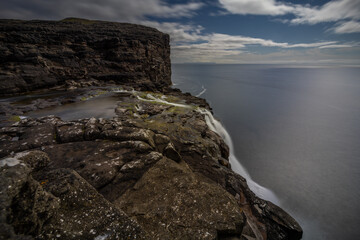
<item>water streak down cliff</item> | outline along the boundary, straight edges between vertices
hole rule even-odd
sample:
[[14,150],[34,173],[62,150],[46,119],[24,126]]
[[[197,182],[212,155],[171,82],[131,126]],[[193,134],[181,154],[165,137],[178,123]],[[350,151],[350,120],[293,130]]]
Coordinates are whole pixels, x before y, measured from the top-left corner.
[[[68,89],[65,93],[50,95],[30,101],[11,102],[11,97],[0,102],[0,115],[7,116],[10,112],[24,114],[31,110],[61,104],[93,100],[104,94],[117,99],[116,117],[108,119],[90,117],[67,122],[55,116],[47,116],[36,119],[16,119],[15,123],[0,129],[0,170],[0,238],[11,239],[215,239],[300,239],[303,231],[296,221],[279,207],[256,196],[249,188],[245,179],[232,171],[229,161],[229,148],[222,137],[214,131],[209,122],[211,108],[205,100],[170,88],[169,36],[151,28],[136,25],[99,22],[72,19],[58,22],[30,21],[0,21],[0,49],[5,57],[0,63],[0,79],[2,94],[16,94],[51,86],[60,89]],[[82,91],[72,91],[75,87]]]

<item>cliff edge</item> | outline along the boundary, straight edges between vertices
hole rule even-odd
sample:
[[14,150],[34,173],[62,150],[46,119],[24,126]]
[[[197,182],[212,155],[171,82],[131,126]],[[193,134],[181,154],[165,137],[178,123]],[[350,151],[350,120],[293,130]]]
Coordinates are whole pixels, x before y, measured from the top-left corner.
[[39,89],[71,85],[73,81],[84,86],[98,84],[111,83],[135,86],[144,90],[159,90],[171,84],[171,74],[169,36],[155,29],[134,24],[93,21],[82,19],[70,19],[59,21],[36,21],[0,20],[0,96],[21,93]]
[[[59,22],[0,20],[0,47],[8,56],[0,62],[1,82],[2,91],[17,96],[0,101],[0,116],[8,119],[0,130],[0,239],[223,239],[301,239],[303,230],[294,219],[280,208],[270,202],[258,198],[249,188],[244,178],[232,171],[229,161],[229,149],[222,138],[211,127],[211,109],[206,101],[171,88],[169,49],[169,37],[151,28],[135,25],[69,19]],[[46,116],[35,118],[14,116],[27,114],[38,109],[95,101],[103,97],[111,97],[117,100],[113,119],[91,117],[66,121],[56,116]],[[67,91],[56,91],[42,90],[42,95],[35,95],[29,90],[42,89],[47,86]],[[30,52],[34,52],[34,58],[25,58]],[[25,100],[18,93],[28,93]]]

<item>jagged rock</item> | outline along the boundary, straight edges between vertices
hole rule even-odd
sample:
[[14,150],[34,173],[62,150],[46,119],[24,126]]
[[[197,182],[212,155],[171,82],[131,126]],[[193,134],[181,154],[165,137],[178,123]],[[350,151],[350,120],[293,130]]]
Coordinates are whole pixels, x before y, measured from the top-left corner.
[[[162,109],[158,113],[149,117],[137,117],[136,114],[146,114],[141,100],[128,95],[121,97],[123,104],[127,102],[134,106],[134,110],[111,120],[93,118],[67,122],[53,116],[36,119],[24,119],[13,126],[3,127],[0,132],[0,145],[7,151],[2,151],[3,156],[18,150],[41,149],[49,155],[50,159],[49,164],[40,164],[41,170],[34,170],[45,173],[66,168],[74,170],[110,202],[121,201],[120,207],[126,209],[134,208],[134,212],[166,205],[160,202],[152,202],[147,205],[132,202],[126,197],[138,184],[151,181],[147,178],[149,172],[156,171],[161,161],[164,173],[169,179],[163,179],[164,183],[176,175],[173,170],[183,166],[189,166],[182,173],[183,182],[190,186],[194,182],[188,183],[186,179],[196,177],[196,185],[209,184],[205,187],[198,190],[199,196],[207,195],[209,190],[213,188],[213,194],[220,196],[227,192],[236,203],[241,215],[242,222],[233,227],[227,226],[225,230],[217,227],[211,230],[205,220],[192,229],[180,230],[180,225],[173,231],[185,237],[194,234],[195,229],[200,229],[199,238],[208,231],[211,237],[230,236],[239,238],[276,239],[285,239],[289,237],[296,239],[301,237],[301,228],[288,214],[278,207],[256,197],[249,189],[244,179],[231,171],[229,163],[227,159],[229,150],[221,137],[210,130],[205,121],[205,117],[196,110],[197,106],[183,108],[174,106],[156,107],[146,107],[151,111],[155,109]],[[144,219],[139,221],[141,226],[145,227],[153,237],[167,235],[167,231],[157,225],[147,225]],[[176,218],[167,217],[164,221],[173,222]],[[188,193],[177,189],[180,195],[187,196]],[[188,207],[186,202],[181,202],[178,206]],[[206,210],[195,205],[199,213]],[[40,144],[35,144],[34,139],[41,139]],[[182,102],[179,94],[174,100]],[[154,101],[149,104],[164,106]],[[187,212],[183,217],[189,217],[191,212]],[[132,209],[128,214],[135,217]],[[11,141],[15,137],[19,137],[17,141]],[[173,163],[164,163],[164,159]],[[129,207],[124,206],[127,201]],[[159,232],[154,231],[159,227]]]
[[168,144],[163,151],[163,154],[167,157],[177,162],[180,162],[181,161],[181,157],[177,151],[176,150],[173,144],[171,142],[169,143]]
[[107,239],[146,239],[145,234],[137,223],[129,218],[120,210],[116,208],[110,203],[82,178],[75,171],[67,169],[60,169],[48,172],[43,175],[38,175],[39,181],[47,181],[44,185],[44,189],[60,199],[60,206],[55,216],[50,219],[45,228],[37,238],[42,239],[92,239],[101,236]]
[[155,134],[154,136],[154,140],[157,148],[159,152],[163,152],[165,148],[170,142],[170,138],[165,135],[161,134]]
[[1,199],[0,204],[1,217],[0,218],[0,225],[8,226],[6,228],[1,230],[0,235],[4,239],[18,239],[18,235],[24,235],[29,237],[29,235],[36,235],[42,231],[44,226],[49,219],[56,211],[59,207],[59,200],[51,194],[43,190],[40,184],[31,177],[31,169],[24,164],[18,164],[11,166],[6,165],[0,168],[0,196]]
[[[123,212],[111,204],[80,176],[75,171],[68,169],[58,169],[50,171],[35,171],[29,168],[33,163],[26,160],[27,158],[38,159],[48,158],[46,154],[40,151],[34,151],[32,152],[20,154],[19,163],[13,166],[4,166],[0,168],[0,199],[0,223],[1,227],[0,234],[1,239],[32,239],[33,236],[37,239],[86,239],[95,238],[99,236],[108,237],[105,239],[147,239],[146,234],[136,222],[132,220]],[[27,167],[22,161],[31,165]]]
[[[16,122],[6,121],[0,132],[0,165],[0,237],[11,239],[92,239],[97,238],[116,239],[258,239],[301,239],[302,229],[295,220],[280,208],[257,197],[248,187],[245,179],[232,171],[228,159],[230,150],[222,138],[210,129],[203,114],[203,109],[212,110],[206,101],[170,88],[169,37],[156,30],[136,25],[73,19],[58,22],[0,20],[0,55],[0,88],[2,94],[11,94],[55,86],[59,89],[76,89],[40,99],[36,96],[14,103],[5,101],[0,104],[0,114],[6,118],[8,114],[20,114],[31,110],[89,99],[108,93],[119,100],[116,110],[117,117],[111,119],[95,118],[64,121],[54,115],[36,119],[15,117]],[[110,85],[120,84],[125,92],[109,93]],[[132,89],[152,90],[156,92],[136,92]],[[99,88],[81,88],[95,85],[108,86]]]

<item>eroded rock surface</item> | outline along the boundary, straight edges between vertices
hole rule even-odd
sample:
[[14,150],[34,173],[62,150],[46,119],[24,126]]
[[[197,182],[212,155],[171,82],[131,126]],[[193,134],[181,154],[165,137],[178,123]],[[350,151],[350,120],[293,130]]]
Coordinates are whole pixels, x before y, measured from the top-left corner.
[[[40,89],[53,89],[40,91],[33,95],[4,99],[0,103],[0,136],[0,239],[173,239],[301,239],[302,229],[295,220],[280,208],[255,196],[248,187],[245,179],[231,170],[228,147],[220,136],[208,127],[203,109],[212,110],[206,101],[170,88],[171,80],[169,36],[151,28],[130,24],[111,23],[78,19],[67,19],[62,21],[34,21],[0,20],[0,95],[12,95]],[[87,100],[109,94],[118,100],[113,119],[91,117],[67,122],[55,116],[46,116],[35,119],[19,117],[31,111]]]
[[[38,191],[51,208],[42,210],[46,219],[41,222],[36,230],[18,226],[14,214],[3,209],[7,218],[4,222],[15,236],[19,233],[39,238],[60,235],[62,239],[77,239],[92,236],[90,231],[96,227],[96,233],[106,234],[110,237],[136,236],[152,239],[299,239],[302,234],[300,226],[284,211],[271,203],[258,198],[249,190],[245,179],[233,172],[228,161],[229,149],[220,136],[209,129],[198,101],[191,103],[191,99],[175,91],[173,94],[163,95],[158,93],[142,92],[119,93],[118,98],[117,117],[110,119],[100,119],[92,118],[73,121],[64,121],[54,116],[50,116],[37,119],[28,118],[0,130],[0,157],[19,159],[21,164],[13,167],[6,166],[1,169],[6,172],[15,167],[27,169],[26,174],[34,186],[30,192]],[[118,216],[107,222],[100,219],[95,222],[93,213]],[[11,205],[25,195],[18,194],[10,196]],[[16,152],[32,151],[25,158],[19,158]],[[59,219],[59,211],[63,220],[67,219],[65,226]],[[127,225],[131,226],[131,232],[123,232]],[[70,219],[75,214],[78,218]]]
[[[0,220],[0,239],[53,239],[94,239],[102,235],[106,239],[146,239],[146,234],[136,222],[128,217],[124,212],[116,208],[100,194],[74,170],[63,168],[50,171],[41,171],[40,166],[44,169],[49,159],[46,153],[39,151],[31,151],[17,154],[14,159],[18,159],[19,163],[12,166],[4,165],[0,171],[0,189],[1,193]],[[34,163],[37,168],[30,168]]]

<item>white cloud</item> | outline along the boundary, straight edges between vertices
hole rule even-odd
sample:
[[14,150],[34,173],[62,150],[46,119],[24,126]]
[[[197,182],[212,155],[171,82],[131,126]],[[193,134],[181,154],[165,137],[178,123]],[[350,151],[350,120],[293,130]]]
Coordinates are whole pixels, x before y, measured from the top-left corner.
[[203,4],[199,2],[191,2],[183,4],[168,4],[161,0],[104,0],[100,1],[96,0],[39,0],[1,0],[0,5],[0,18],[40,19],[60,19],[68,17],[76,17],[116,21],[133,21],[141,19],[145,19],[146,16],[153,16],[167,18],[171,17],[175,18],[180,17],[189,17],[195,14],[197,10],[203,6]]
[[333,29],[335,33],[349,33],[360,32],[360,0],[333,0],[321,6],[311,6],[307,4],[306,5],[285,3],[274,0],[219,0],[221,6],[230,13],[235,14],[247,15],[245,14],[264,15],[279,16],[287,14],[293,14],[293,19],[283,19],[278,20],[285,23],[300,24],[315,24],[323,22],[332,22],[347,21],[345,22],[341,22],[338,26]]
[[333,30],[336,33],[340,34],[347,33],[351,33],[360,32],[360,22],[353,21],[349,21],[347,22],[342,22],[337,25]]
[[[171,38],[171,55],[173,63],[188,62],[205,62],[228,63],[283,63],[312,62],[321,62],[332,61],[331,59],[337,59],[333,61],[340,61],[337,56],[327,55],[323,53],[315,50],[337,49],[354,47],[354,44],[341,44],[335,41],[327,41],[308,43],[298,43],[276,42],[272,40],[238,35],[232,35],[216,33],[208,34],[203,34],[203,27],[198,25],[185,24],[181,24],[174,22],[166,22],[160,23],[152,21],[143,21],[142,24],[157,28],[162,31],[170,34]],[[261,52],[267,47],[271,53],[260,53],[250,52],[256,49]],[[318,56],[314,53],[322,54]],[[301,50],[299,48],[308,50]]]
[[208,41],[204,43],[196,43],[183,45],[175,46],[175,48],[180,49],[191,49],[195,48],[200,49],[216,49],[233,50],[240,49],[244,48],[248,46],[254,46],[254,45],[266,47],[294,48],[314,48],[333,44],[337,43],[335,41],[308,43],[291,44],[287,43],[275,42],[271,40],[241,36],[240,36],[215,33],[204,36],[202,39]]
[[[304,51],[300,51],[292,49],[285,49],[281,51],[266,53],[241,52],[237,52],[231,55],[221,54],[199,54],[194,50],[187,52],[181,52],[181,55],[177,56],[173,55],[171,60],[175,63],[194,62],[232,63],[243,63],[250,64],[248,63],[259,64],[295,64],[293,65],[303,64],[311,66],[326,65],[340,65],[353,65],[360,66],[360,60],[356,54],[352,55],[342,51],[340,54],[332,49],[310,48]],[[344,48],[351,52],[360,53],[360,48]]]
[[293,12],[294,8],[290,5],[282,3],[279,3],[274,0],[219,0],[220,4],[227,10],[231,13],[236,14],[242,14],[247,15],[245,14],[266,15],[282,15]]
[[[340,61],[339,56],[345,56],[340,51],[347,51],[348,55],[355,56],[353,60],[359,62],[358,56],[360,51],[359,44],[353,44],[339,43],[334,41],[307,43],[298,43],[276,42],[272,40],[238,35],[236,36],[218,33],[204,34],[202,26],[188,23],[150,21],[147,17],[152,16],[166,18],[191,17],[204,5],[200,0],[191,0],[183,4],[169,4],[162,0],[64,0],[60,1],[54,0],[0,0],[0,18],[41,19],[61,19],[67,17],[77,17],[115,21],[124,21],[142,24],[153,27],[170,34],[172,50],[172,58],[174,62],[210,62],[233,63],[250,62],[254,63],[304,61],[326,61],[326,59],[336,59],[333,61]],[[291,14],[294,18],[290,21],[294,24],[315,24],[319,22],[337,22],[332,30],[336,33],[343,33],[360,32],[360,0],[334,0],[320,7],[313,7],[309,5],[289,4],[274,0],[219,0],[223,8],[234,14],[245,14],[268,15],[281,17],[286,14]],[[330,55],[326,52],[338,51],[337,55]],[[257,48],[261,53],[249,52]],[[356,55],[351,51],[357,49]],[[268,48],[264,54],[263,48]],[[299,52],[299,48],[304,49]]]
[[[258,59],[264,54],[249,53],[249,47],[253,46],[257,47],[278,48],[283,49],[282,51],[274,50],[278,52],[286,51],[288,53],[296,53],[299,57],[301,51],[296,50],[292,51],[286,49],[297,49],[302,48],[313,49],[327,48],[341,48],[348,45],[339,44],[335,41],[308,43],[302,43],[292,44],[284,42],[276,42],[272,40],[266,39],[243,36],[237,36],[217,33],[202,35],[200,31],[197,35],[197,39],[202,41],[200,42],[178,42],[174,41],[172,45],[172,60],[175,62],[210,62],[227,63],[244,62],[244,56],[252,56],[253,60]],[[284,61],[279,58],[278,61]],[[274,52],[272,56],[276,55]],[[264,55],[269,56],[271,55],[265,54]],[[271,59],[275,61],[277,59]]]
[[354,47],[353,45],[347,44],[330,44],[332,45],[327,45],[319,47],[320,49],[331,48],[345,48]]
[[299,24],[303,24],[305,23],[310,24],[314,24],[322,22],[333,22],[345,19],[352,19],[356,20],[360,19],[360,0],[334,0],[327,3],[320,7],[313,7],[313,8],[305,6],[299,6],[299,5],[295,8],[294,13],[297,17],[290,22],[292,23]]
[[209,38],[206,36],[201,34],[201,32],[204,28],[200,25],[182,24],[175,22],[161,22],[163,23],[152,21],[141,21],[138,23],[148,26],[153,27],[161,31],[169,34],[171,38],[171,42],[194,42],[203,40],[207,40]]

